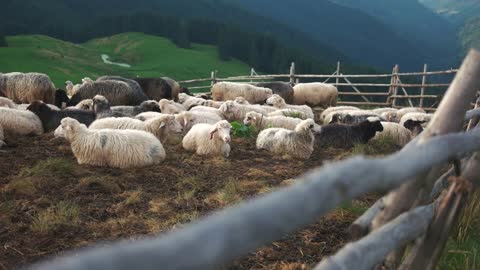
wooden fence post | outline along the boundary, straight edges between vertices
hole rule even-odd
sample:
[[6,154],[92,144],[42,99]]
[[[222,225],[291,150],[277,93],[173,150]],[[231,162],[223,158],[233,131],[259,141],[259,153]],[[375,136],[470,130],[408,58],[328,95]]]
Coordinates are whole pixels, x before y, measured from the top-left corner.
[[213,86],[216,82],[216,71],[212,71],[211,74],[211,86]]
[[420,94],[422,97],[420,98],[419,105],[420,108],[423,108],[424,99],[423,96],[425,91],[426,75],[425,73],[427,72],[427,64],[424,64],[422,79],[422,85],[421,89]]
[[392,70],[391,81],[390,80],[390,85],[388,93],[388,97],[386,103],[388,103],[390,107],[393,107],[393,99],[392,95],[394,95],[394,86],[393,88],[395,72],[396,68],[396,65],[395,65]]
[[[398,85],[397,87],[398,81],[399,66],[400,65],[396,64],[394,70],[392,82],[393,90],[393,95],[396,96],[398,93]],[[395,107],[397,99],[394,97],[393,98],[393,106],[391,107]]]
[[[252,66],[250,76],[253,77],[255,75],[255,71],[253,67]],[[254,82],[253,81],[251,78],[250,82]]]
[[337,61],[337,65],[336,74],[337,75],[336,80],[336,87],[339,83],[339,79],[341,78],[337,77],[340,75],[340,61]]
[[290,72],[290,84],[294,85],[295,83],[295,63],[293,62],[291,63]]

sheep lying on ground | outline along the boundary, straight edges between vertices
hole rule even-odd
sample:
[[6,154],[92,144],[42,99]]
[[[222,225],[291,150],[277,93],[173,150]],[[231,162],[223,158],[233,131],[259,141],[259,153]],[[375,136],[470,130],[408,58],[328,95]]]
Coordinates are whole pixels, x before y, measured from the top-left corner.
[[0,107],[0,147],[4,146],[5,144],[4,140],[6,135],[39,135],[43,134],[43,130],[42,123],[37,115],[29,111]]
[[253,86],[253,85],[237,83],[227,82],[220,82],[213,85],[211,90],[212,96],[213,101],[224,101],[233,100],[237,97],[244,97],[249,103],[254,104],[261,104],[265,102],[272,94],[272,90],[267,88]]
[[184,106],[172,100],[165,99],[161,99],[158,103],[161,111],[163,113],[172,114],[176,114],[186,110]]
[[234,102],[240,104],[245,105],[249,105],[252,104],[248,102],[244,97],[240,96],[238,98],[237,96],[234,100]]
[[313,107],[319,106],[324,108],[336,106],[338,94],[338,90],[335,86],[323,83],[301,83],[294,86],[294,100],[293,104],[300,105],[307,105]]
[[281,128],[269,128],[262,131],[258,134],[256,145],[257,149],[263,149],[273,153],[276,155],[293,157],[303,159],[308,159],[313,151],[314,139],[313,130],[315,126],[313,119],[306,119],[308,120],[303,120],[296,126],[294,130],[290,130]]
[[308,118],[314,119],[314,115],[313,111],[309,106],[303,105],[290,105],[286,104],[284,99],[280,96],[276,94],[275,94],[271,96],[271,97],[267,99],[266,103],[278,109],[291,109],[300,111],[304,113],[307,117]]
[[383,108],[377,108],[372,110],[372,112],[373,112],[380,115],[387,112],[397,112],[398,110],[398,109],[387,107]]
[[98,166],[104,166],[121,168],[140,167],[158,164],[165,159],[166,155],[163,146],[155,136],[148,132],[136,130],[125,130],[103,129],[98,130],[88,129],[84,124],[80,124],[77,120],[70,118],[63,118],[61,124],[55,131],[55,137],[64,137],[70,142],[72,151],[76,158],[79,164],[86,164]]
[[253,111],[260,113],[266,116],[268,112],[261,106],[251,105],[244,105],[238,104],[233,101],[226,101],[218,110],[222,113],[223,117],[229,121],[242,121],[245,117],[248,112]]
[[[22,110],[27,110],[27,108],[32,104],[18,104],[17,107],[17,109]],[[60,107],[59,109],[57,106],[50,104],[46,104],[45,102],[46,106],[47,106],[51,109],[55,111],[60,111]]]
[[262,130],[268,128],[283,128],[291,130],[294,130],[297,125],[302,121],[301,119],[289,117],[281,116],[265,116],[259,113],[255,112],[248,112],[245,117],[243,121],[244,125],[251,125],[255,127],[259,130]]
[[375,136],[370,140],[372,141],[381,140],[387,137],[393,139],[394,143],[398,145],[399,146],[403,146],[407,144],[413,137],[413,135],[411,131],[401,125],[397,123],[387,122],[381,122],[381,123],[383,127],[383,131],[381,132],[377,132]]
[[[330,107],[324,110],[320,115],[320,119],[323,123],[324,122],[326,117],[330,114],[334,112],[345,111],[361,110],[359,108],[351,106],[339,106],[337,107]],[[327,122],[326,124],[328,124]]]
[[78,103],[75,107],[76,109],[87,110],[93,111],[94,110],[93,103],[93,99],[85,99]]
[[171,79],[167,78],[133,78],[141,87],[143,91],[149,98],[153,100],[168,99],[176,101],[180,100],[179,99],[179,93],[180,89],[176,90],[176,84],[172,83]]
[[221,104],[222,106],[224,102],[220,101],[206,100],[200,105],[216,108],[220,108]]
[[55,101],[55,94],[56,88],[48,76],[40,73],[26,73],[15,72],[11,73],[0,73],[0,95],[8,98],[17,103],[30,103],[36,100],[40,100],[53,105]]
[[384,119],[384,118],[377,114],[367,110],[342,110],[340,111],[332,112],[326,116],[324,120],[324,124],[340,123],[349,124],[356,124],[360,122],[364,121],[369,117],[377,117],[380,119]]
[[195,151],[197,155],[222,155],[225,157],[229,157],[231,149],[229,143],[231,139],[230,135],[231,125],[225,119],[214,124],[197,124],[193,126],[184,138],[182,142],[183,148],[189,151]]
[[119,105],[137,105],[146,100],[147,99],[139,98],[142,96],[133,89],[126,83],[122,81],[109,80],[107,81],[96,81],[89,83],[84,83],[71,98],[67,103],[68,106],[74,106],[84,99],[88,99],[92,98],[97,95],[101,95],[108,99],[112,106]]
[[155,112],[159,112],[161,111],[159,105],[156,101],[152,100],[148,100],[143,102],[139,105],[137,106],[114,106],[110,109],[114,112],[118,112],[128,116],[132,117],[144,112],[151,111]]
[[141,130],[149,132],[156,136],[162,143],[165,143],[170,135],[178,135],[182,133],[183,129],[181,125],[175,119],[174,115],[165,115],[144,121],[139,120],[127,117],[113,118],[105,118],[94,121],[89,127],[89,129],[128,129]]
[[207,124],[213,124],[218,122],[224,119],[217,114],[208,112],[185,111],[175,115],[176,120],[181,124],[186,132],[190,130],[192,126],[202,123]]
[[377,134],[375,133],[383,131],[383,126],[379,120],[371,121],[367,120],[359,124],[354,125],[336,124],[323,125],[320,131],[315,133],[315,147],[323,149],[328,147],[343,148],[348,148],[352,147],[356,144],[362,143],[363,144],[368,142],[372,138]]
[[403,108],[399,110],[395,111],[390,111],[384,112],[381,116],[390,122],[394,122],[399,123],[401,119],[403,116],[404,115],[408,113],[415,112],[425,113],[424,109],[412,107],[406,107],[408,108]]
[[289,109],[279,109],[268,113],[267,116],[283,116],[287,117],[298,118],[304,120],[308,118],[306,114],[303,112],[297,110]]
[[117,111],[115,112],[111,110],[110,104],[108,100],[103,96],[99,95],[97,95],[93,97],[93,110],[96,116],[96,119],[98,119],[110,117],[127,117],[129,116],[122,113]]
[[17,106],[13,101],[8,98],[2,97],[0,97],[0,107],[12,108],[13,109],[17,108]]
[[180,104],[182,104],[185,109],[188,110],[196,106],[203,106],[206,100],[202,98],[189,96],[185,94],[180,94],[179,97]]
[[60,110],[62,111],[53,110],[46,104],[41,101],[35,101],[26,108],[30,111],[34,113],[38,116],[41,121],[43,128],[45,132],[49,132],[55,130],[59,126],[62,119],[68,117],[73,118],[82,123],[88,125],[95,120],[95,114],[93,111],[75,110]]
[[432,119],[433,115],[434,114],[430,114],[419,112],[411,112],[403,115],[400,120],[400,125],[404,126],[405,122],[409,121],[409,120],[417,122],[422,123],[422,124],[427,123]]
[[284,99],[287,104],[293,104],[294,100],[294,90],[291,84],[286,82],[268,82],[264,83],[259,83],[255,84],[255,86],[267,88],[272,90],[273,94],[276,94],[280,96]]

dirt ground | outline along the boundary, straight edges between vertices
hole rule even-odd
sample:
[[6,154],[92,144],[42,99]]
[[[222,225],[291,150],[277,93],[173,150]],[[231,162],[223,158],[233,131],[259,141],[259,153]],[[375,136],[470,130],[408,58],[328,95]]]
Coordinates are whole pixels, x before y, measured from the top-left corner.
[[[10,269],[30,264],[75,248],[83,247],[100,241],[105,242],[122,238],[134,239],[171,230],[211,212],[292,182],[292,179],[328,160],[336,159],[344,150],[333,150],[315,154],[307,161],[283,160],[273,159],[269,154],[255,150],[255,140],[235,138],[232,143],[231,157],[227,159],[199,157],[184,151],[180,145],[166,146],[167,160],[160,165],[146,168],[126,170],[78,165],[66,141],[54,138],[50,133],[37,137],[24,137],[7,140],[8,146],[0,149],[0,244],[0,269]],[[347,208],[340,208],[304,229],[257,250],[231,264],[227,269],[305,269],[320,261],[322,257],[334,253],[349,240],[347,228],[360,212],[353,209],[364,209],[376,199],[373,195],[355,202]]]

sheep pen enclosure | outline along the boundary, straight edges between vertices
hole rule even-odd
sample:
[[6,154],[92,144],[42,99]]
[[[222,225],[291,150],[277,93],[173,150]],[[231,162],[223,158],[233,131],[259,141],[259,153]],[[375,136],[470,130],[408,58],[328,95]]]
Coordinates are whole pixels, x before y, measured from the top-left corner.
[[[7,147],[0,149],[0,231],[0,268],[7,269],[24,266],[43,260],[43,264],[34,265],[33,269],[279,269],[370,269],[381,264],[388,269],[435,269],[443,252],[446,241],[468,198],[477,186],[480,175],[478,151],[480,147],[479,109],[469,111],[480,86],[480,54],[473,50],[465,60],[427,127],[418,137],[401,149],[387,140],[382,140],[349,150],[328,148],[321,149],[304,161],[279,159],[255,148],[255,140],[245,131],[233,139],[230,158],[203,158],[181,150],[181,145],[166,145],[167,159],[159,165],[127,170],[78,165],[66,141],[48,134],[34,137],[7,138]],[[389,86],[392,91],[402,83],[394,80]],[[390,97],[397,98],[397,92],[389,92]]]

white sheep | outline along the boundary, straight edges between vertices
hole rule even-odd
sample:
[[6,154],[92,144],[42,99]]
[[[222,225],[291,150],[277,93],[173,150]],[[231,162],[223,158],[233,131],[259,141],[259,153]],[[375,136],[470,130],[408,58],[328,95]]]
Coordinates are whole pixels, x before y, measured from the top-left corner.
[[17,106],[11,99],[4,97],[0,97],[0,107],[4,107],[13,109],[17,108]]
[[268,98],[266,103],[269,104],[278,109],[292,109],[300,111],[304,113],[307,117],[308,118],[314,119],[314,115],[313,111],[309,106],[303,105],[290,105],[286,104],[284,99],[280,96],[276,94],[275,94]]
[[263,149],[283,157],[285,156],[303,159],[308,159],[314,150],[314,139],[313,130],[315,126],[313,119],[308,119],[300,122],[295,128],[295,130],[291,130],[280,128],[272,128],[266,129],[260,132],[257,138],[256,145],[257,149]]
[[63,118],[61,124],[55,131],[55,137],[63,137],[70,142],[72,151],[76,158],[79,164],[85,164],[120,168],[143,167],[158,164],[165,159],[166,155],[162,143],[152,134],[144,131],[136,130],[125,130],[103,129],[97,130],[89,129],[83,124],[72,118]]
[[220,101],[235,100],[236,97],[244,97],[248,102],[252,104],[263,103],[267,99],[273,94],[271,89],[260,87],[242,83],[224,82],[220,82],[213,85],[211,89],[212,97],[213,101]]
[[8,98],[17,103],[30,103],[36,100],[40,100],[50,104],[55,104],[55,93],[56,89],[54,84],[46,74],[36,73],[27,73],[13,72],[11,73],[0,73],[0,95]]
[[287,129],[294,130],[297,125],[302,121],[301,119],[289,117],[281,116],[266,116],[256,112],[248,112],[243,122],[246,125],[251,125],[255,127],[259,130],[262,130],[268,128],[283,128]]
[[185,111],[175,115],[175,119],[181,124],[186,132],[190,130],[192,126],[203,123],[206,124],[213,124],[225,119],[222,118],[222,117],[215,113],[207,112]]
[[337,107],[330,107],[324,110],[320,115],[320,119],[323,123],[325,120],[326,116],[333,112],[344,111],[349,110],[347,111],[360,110],[359,108],[352,106],[339,106]]
[[72,81],[66,81],[65,84],[65,88],[68,95],[71,96],[75,94],[82,85],[83,84],[76,84],[74,85]]
[[216,108],[220,108],[221,104],[222,106],[224,102],[222,101],[220,101],[206,100],[200,105]]
[[22,110],[0,107],[0,148],[5,144],[4,140],[6,135],[39,135],[43,134],[43,129],[42,124],[38,116],[32,112],[27,110]]
[[143,121],[144,121],[161,116],[168,115],[174,116],[176,114],[166,114],[157,112],[153,112],[149,111],[148,112],[144,112],[137,115],[133,118]]
[[253,111],[266,115],[268,114],[268,111],[263,108],[262,106],[254,105],[244,105],[236,103],[233,101],[226,101],[218,110],[222,113],[223,117],[229,121],[242,121],[245,117],[248,112]]
[[336,87],[332,85],[323,83],[301,83],[293,86],[294,92],[294,104],[299,105],[307,105],[313,107],[319,106],[324,108],[336,106],[337,99],[338,95],[338,91]]
[[399,123],[400,121],[403,116],[404,115],[408,113],[415,112],[426,113],[423,109],[414,107],[408,107],[406,108],[402,108],[395,112],[391,111],[392,112],[384,112],[382,115],[386,120],[390,122],[394,122]]
[[182,104],[184,108],[188,110],[195,106],[205,105],[204,104],[206,100],[207,99],[202,99],[204,98],[190,96],[186,94],[182,93],[180,93],[179,96],[179,100],[180,104]]
[[423,124],[423,123],[427,123],[432,119],[433,115],[434,114],[430,114],[419,112],[408,112],[410,113],[405,113],[400,119],[400,125],[404,126],[407,121],[410,120],[415,122],[419,122]]
[[222,155],[225,157],[229,157],[231,148],[229,144],[231,140],[230,133],[232,126],[225,119],[214,124],[197,124],[193,126],[184,138],[182,142],[183,148],[189,151],[195,151],[197,155]]
[[279,109],[268,113],[267,116],[283,116],[297,118],[304,120],[308,118],[305,113],[297,110],[289,109]]
[[380,115],[386,112],[397,112],[398,110],[399,109],[389,107],[385,107],[383,108],[377,108],[372,110],[372,112],[373,112]]
[[83,84],[88,83],[93,83],[94,82],[91,78],[87,77],[84,77],[82,80],[82,82]]
[[178,135],[182,133],[183,129],[179,122],[175,118],[175,116],[171,115],[164,115],[144,121],[127,117],[111,118],[107,118],[99,119],[93,122],[89,127],[89,129],[103,129],[107,128],[112,129],[130,129],[146,131],[151,133],[157,137],[162,143],[165,143],[170,135]]
[[161,99],[158,103],[161,111],[162,113],[171,114],[175,114],[179,113],[183,111],[186,111],[185,107],[181,104],[174,102],[176,101],[165,99]]
[[252,104],[248,102],[244,97],[240,96],[238,98],[237,96],[234,100],[234,102],[239,103],[237,104],[248,105]]
[[385,138],[388,137],[394,140],[394,141],[397,145],[402,146],[406,145],[413,137],[413,135],[411,131],[401,125],[397,123],[389,122],[381,122],[381,123],[383,127],[383,131],[379,132],[377,132],[375,136],[370,140],[373,141],[377,141]]

